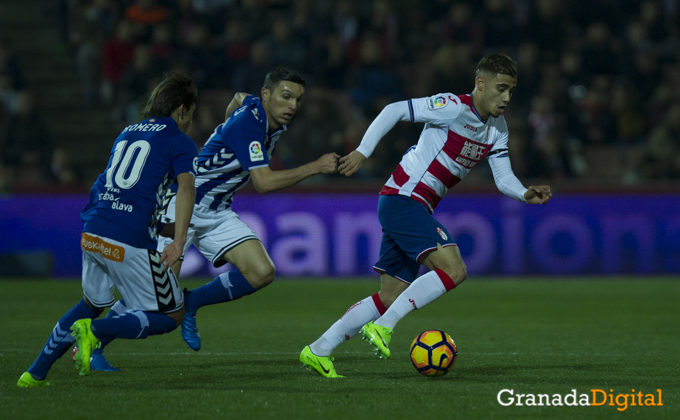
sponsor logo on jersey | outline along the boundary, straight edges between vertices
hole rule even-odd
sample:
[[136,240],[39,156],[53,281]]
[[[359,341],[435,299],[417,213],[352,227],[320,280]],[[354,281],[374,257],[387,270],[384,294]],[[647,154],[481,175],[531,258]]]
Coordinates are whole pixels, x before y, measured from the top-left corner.
[[437,231],[440,236],[441,236],[443,240],[447,240],[448,238],[446,234],[441,227],[437,227]]
[[428,107],[431,109],[439,109],[445,107],[448,103],[448,99],[443,96],[440,96],[436,97],[432,97],[428,99]]
[[486,146],[466,141],[460,153],[460,155],[474,160],[478,160],[482,158],[486,150]]
[[84,250],[95,253],[100,253],[105,258],[117,262],[124,262],[125,250],[123,247],[111,244],[105,241],[101,238],[89,235],[83,232],[81,239],[81,246]]
[[260,142],[256,141],[252,141],[249,146],[250,160],[253,161],[260,161],[264,160],[264,156]]
[[477,132],[477,128],[472,126],[469,124],[465,124],[464,128],[470,130],[474,132]]

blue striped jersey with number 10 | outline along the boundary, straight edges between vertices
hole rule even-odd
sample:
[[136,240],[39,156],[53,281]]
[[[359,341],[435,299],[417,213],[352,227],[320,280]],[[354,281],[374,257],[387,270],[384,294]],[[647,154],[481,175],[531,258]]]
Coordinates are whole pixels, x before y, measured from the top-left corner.
[[234,193],[250,180],[249,170],[269,166],[269,162],[281,133],[287,129],[285,125],[269,134],[267,117],[259,98],[251,95],[245,98],[241,107],[235,110],[225,122],[217,127],[200,153],[198,161],[198,175],[196,181],[197,195],[196,204],[215,210],[221,210],[229,208],[232,202]]
[[196,174],[197,156],[198,152],[195,143],[179,129],[173,118],[151,118],[125,128],[115,141],[106,170],[97,179],[90,191],[88,203],[80,215],[85,225],[82,231],[99,235],[122,242],[135,247],[155,250],[157,245],[157,232],[156,225],[165,208],[164,203],[169,187],[179,174],[186,173]]

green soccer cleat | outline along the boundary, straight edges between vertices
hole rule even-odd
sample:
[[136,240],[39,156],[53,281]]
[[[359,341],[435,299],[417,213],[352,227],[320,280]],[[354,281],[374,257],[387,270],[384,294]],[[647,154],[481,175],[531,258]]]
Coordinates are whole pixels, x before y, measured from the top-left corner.
[[32,375],[28,372],[24,372],[19,379],[17,383],[17,387],[41,387],[51,385],[45,380],[38,380],[34,379]]
[[391,354],[388,346],[391,340],[392,332],[390,328],[374,324],[373,322],[370,322],[363,326],[361,330],[364,339],[369,341],[376,349],[376,353],[382,358],[389,358]]
[[74,356],[76,368],[81,376],[85,376],[89,374],[91,368],[90,364],[93,351],[101,345],[100,340],[93,335],[91,328],[91,319],[79,319],[71,327],[72,334],[76,339],[76,343],[78,350]]
[[309,370],[318,372],[322,376],[328,378],[344,378],[344,376],[337,374],[333,365],[333,359],[331,356],[325,357],[315,356],[312,352],[309,346],[306,346],[301,353],[299,359],[303,366]]

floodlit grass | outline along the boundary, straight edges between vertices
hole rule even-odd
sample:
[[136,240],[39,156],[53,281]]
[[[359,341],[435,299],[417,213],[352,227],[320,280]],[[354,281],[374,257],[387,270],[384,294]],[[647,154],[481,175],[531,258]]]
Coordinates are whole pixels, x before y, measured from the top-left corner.
[[[20,390],[15,382],[34,360],[60,316],[81,299],[80,282],[24,280],[0,281],[0,318],[5,326],[0,343],[0,414],[3,419],[265,419],[394,419],[585,418],[680,418],[680,282],[672,279],[610,279],[602,280],[564,279],[509,280],[472,279],[428,307],[411,314],[396,327],[391,346],[392,359],[378,359],[358,337],[337,348],[335,367],[346,379],[328,380],[299,367],[298,353],[341,316],[351,304],[377,291],[378,281],[282,280],[258,293],[235,302],[203,308],[197,315],[204,348],[194,353],[182,341],[179,331],[143,340],[118,340],[107,348],[108,360],[124,370],[118,373],[93,372],[89,377],[79,377],[68,354],[56,363],[48,377],[52,387]],[[644,395],[662,389],[663,407],[630,406],[622,413],[615,407],[500,406],[496,395],[503,389],[513,389],[516,394],[568,394],[573,389],[592,398],[591,389],[613,390],[613,395],[642,391]],[[458,345],[459,359],[451,374],[440,378],[424,378],[415,372],[407,352],[413,338],[427,328],[447,331]],[[185,287],[194,288],[203,282],[183,281]]]

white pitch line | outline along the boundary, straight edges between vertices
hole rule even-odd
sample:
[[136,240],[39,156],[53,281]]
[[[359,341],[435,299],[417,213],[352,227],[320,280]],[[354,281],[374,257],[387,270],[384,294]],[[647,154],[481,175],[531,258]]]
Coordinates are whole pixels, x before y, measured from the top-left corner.
[[[142,353],[123,353],[132,356],[182,356],[187,355],[210,356],[233,356],[256,355],[299,355],[299,352],[171,352],[165,353],[146,352]],[[520,355],[525,356],[568,356],[579,357],[590,356],[601,357],[626,356],[623,354],[601,353],[588,354],[586,353],[531,353],[509,352],[475,352],[471,353],[464,353],[466,357],[485,356],[516,356]],[[337,355],[349,354],[370,355],[374,355],[374,352],[342,352]],[[459,351],[459,356],[462,354]]]

